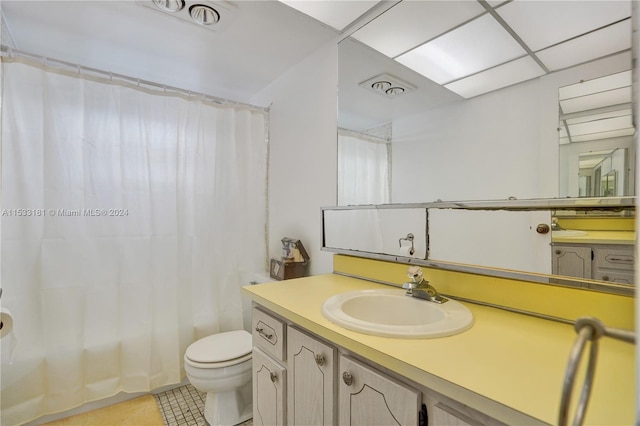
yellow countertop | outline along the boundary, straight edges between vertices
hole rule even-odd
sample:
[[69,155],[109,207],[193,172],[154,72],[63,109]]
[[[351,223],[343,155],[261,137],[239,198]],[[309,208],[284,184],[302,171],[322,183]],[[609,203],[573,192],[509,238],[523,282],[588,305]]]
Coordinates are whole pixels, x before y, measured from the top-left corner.
[[552,235],[552,243],[559,243],[584,244],[605,244],[610,245],[614,244],[627,245],[633,245],[635,242],[635,232],[631,231],[604,231],[588,230],[586,236],[564,236],[560,237]]
[[[472,328],[458,335],[433,339],[401,339],[372,336],[348,330],[329,322],[321,313],[322,302],[335,294],[360,289],[390,287],[363,280],[332,274],[243,287],[243,294],[273,312],[344,348],[367,358],[379,365],[508,423],[513,424],[519,422],[511,410],[504,410],[505,406],[546,423],[557,424],[559,403],[564,375],[571,347],[577,335],[572,326],[565,324],[470,303],[464,303],[473,313],[475,322]],[[635,420],[635,378],[634,345],[602,337],[593,389],[585,425],[632,425]],[[574,404],[579,397],[579,390],[575,389],[573,398]],[[576,383],[582,384],[583,375],[579,375]]]

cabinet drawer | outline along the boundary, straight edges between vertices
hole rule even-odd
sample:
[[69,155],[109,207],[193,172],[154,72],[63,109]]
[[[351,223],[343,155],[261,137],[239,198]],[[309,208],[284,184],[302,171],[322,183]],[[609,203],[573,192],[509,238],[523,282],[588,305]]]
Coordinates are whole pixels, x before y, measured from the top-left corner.
[[604,269],[597,269],[594,273],[594,279],[597,280],[621,284],[633,285],[634,281],[634,270]]
[[280,320],[275,318],[269,314],[257,308],[253,308],[252,323],[253,344],[279,360],[285,361],[285,324]]
[[596,268],[605,268],[633,271],[635,261],[633,248],[629,248],[596,248],[594,251],[594,260]]

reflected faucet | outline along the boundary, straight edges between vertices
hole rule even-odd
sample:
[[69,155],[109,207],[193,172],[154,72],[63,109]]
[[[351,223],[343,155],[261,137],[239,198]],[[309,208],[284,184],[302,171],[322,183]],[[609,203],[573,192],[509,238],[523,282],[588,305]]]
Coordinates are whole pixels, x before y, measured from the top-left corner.
[[555,217],[554,216],[551,220],[551,230],[553,231],[557,231],[564,230],[558,223],[558,219]]
[[410,266],[407,271],[407,276],[412,280],[409,282],[405,282],[402,287],[407,290],[406,295],[426,300],[440,304],[447,302],[448,299],[440,295],[434,287],[429,284],[430,283],[423,278],[423,272],[421,268],[417,266]]

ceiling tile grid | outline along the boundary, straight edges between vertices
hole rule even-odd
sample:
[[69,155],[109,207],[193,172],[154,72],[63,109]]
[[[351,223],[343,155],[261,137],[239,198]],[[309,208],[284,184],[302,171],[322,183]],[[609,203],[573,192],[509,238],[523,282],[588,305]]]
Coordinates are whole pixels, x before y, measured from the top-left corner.
[[[475,96],[549,73],[631,49],[631,4],[629,0],[589,1],[508,1],[468,2],[410,1],[404,0],[353,34],[354,38],[464,97]],[[487,85],[490,75],[492,82]]]

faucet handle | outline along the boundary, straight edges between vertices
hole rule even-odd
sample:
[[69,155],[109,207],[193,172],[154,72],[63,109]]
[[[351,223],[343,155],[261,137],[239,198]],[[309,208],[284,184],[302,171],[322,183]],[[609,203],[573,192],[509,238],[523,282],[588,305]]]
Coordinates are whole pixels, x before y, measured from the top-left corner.
[[423,278],[423,273],[422,269],[418,266],[410,266],[407,270],[407,275],[414,283],[418,283],[422,282]]
[[417,283],[413,282],[405,282],[402,286],[403,289],[412,290],[416,288],[417,287]]

